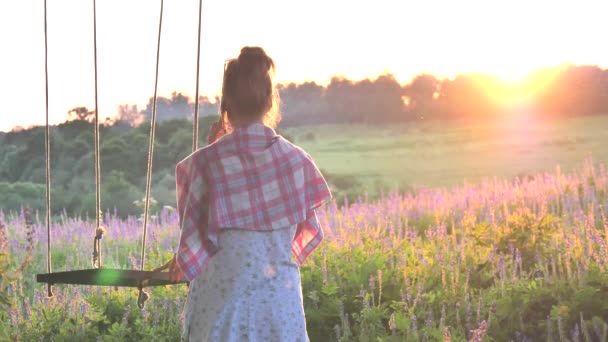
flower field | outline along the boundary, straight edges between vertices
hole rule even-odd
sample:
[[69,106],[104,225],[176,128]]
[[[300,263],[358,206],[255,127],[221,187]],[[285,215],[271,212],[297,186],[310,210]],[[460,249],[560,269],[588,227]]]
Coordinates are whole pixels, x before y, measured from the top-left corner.
[[[564,174],[559,170],[521,179],[494,179],[443,190],[422,188],[406,194],[390,193],[372,201],[361,199],[355,203],[331,204],[318,211],[326,236],[325,241],[301,269],[308,333],[313,341],[608,341],[608,173],[604,165],[594,165],[589,159],[576,174]],[[0,214],[0,340],[36,341],[41,340],[74,341],[176,341],[181,333],[181,313],[187,294],[187,286],[171,286],[149,289],[151,297],[142,311],[136,305],[137,291],[133,289],[67,286],[54,286],[54,298],[46,298],[46,286],[35,283],[35,273],[46,273],[46,231],[43,213],[23,212]],[[55,219],[52,228],[54,271],[90,268],[94,231],[91,220],[62,216]],[[102,243],[104,266],[120,268],[138,268],[141,244],[141,223],[135,218],[122,220],[107,212],[103,220],[107,231]],[[153,218],[149,231],[146,265],[149,269],[159,266],[170,257],[179,235],[176,213],[167,208]]]

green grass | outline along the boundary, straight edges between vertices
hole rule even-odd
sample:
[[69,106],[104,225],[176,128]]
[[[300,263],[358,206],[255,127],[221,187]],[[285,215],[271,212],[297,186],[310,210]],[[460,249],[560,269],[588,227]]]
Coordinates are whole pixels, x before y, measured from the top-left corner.
[[558,164],[564,173],[577,169],[590,154],[595,162],[608,162],[608,116],[590,117],[537,121],[515,118],[485,123],[460,121],[444,122],[421,122],[388,126],[336,125],[290,128],[284,132],[293,137],[296,143],[311,154],[320,168],[334,178],[346,177],[351,182],[360,182],[360,188],[374,195],[381,188],[393,189],[397,187],[403,190],[420,187],[451,187],[466,182],[478,182],[485,178],[512,178],[516,176],[532,175],[544,171],[554,172]]

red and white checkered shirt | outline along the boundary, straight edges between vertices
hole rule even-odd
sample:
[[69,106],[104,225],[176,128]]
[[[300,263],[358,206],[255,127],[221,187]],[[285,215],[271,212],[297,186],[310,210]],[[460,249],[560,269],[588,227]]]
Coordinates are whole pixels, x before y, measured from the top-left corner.
[[309,155],[303,150],[276,134],[274,130],[261,124],[254,124],[244,128],[238,128],[214,143],[198,150],[176,165],[177,205],[180,219],[181,233],[177,256],[177,262],[188,280],[194,279],[203,269],[206,263],[218,250],[218,230],[233,228],[268,231],[298,225],[291,251],[300,265],[322,240],[323,234],[314,210],[332,197],[325,180]]

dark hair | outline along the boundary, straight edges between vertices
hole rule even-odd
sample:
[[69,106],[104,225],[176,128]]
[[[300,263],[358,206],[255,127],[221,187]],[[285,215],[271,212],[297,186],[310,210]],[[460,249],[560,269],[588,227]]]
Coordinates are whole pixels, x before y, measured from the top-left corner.
[[263,118],[263,123],[274,128],[280,120],[279,103],[278,93],[274,84],[274,76],[275,66],[273,61],[261,47],[243,47],[238,58],[229,61],[225,70],[222,89],[222,100],[221,109],[222,115],[227,115],[230,122],[237,117],[241,120],[254,122]]

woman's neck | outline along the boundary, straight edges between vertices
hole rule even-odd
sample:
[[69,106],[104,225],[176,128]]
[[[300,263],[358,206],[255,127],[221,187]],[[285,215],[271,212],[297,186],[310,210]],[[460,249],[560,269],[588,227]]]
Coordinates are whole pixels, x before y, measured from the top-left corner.
[[244,128],[257,123],[263,124],[263,117],[257,120],[240,120],[238,119],[230,120],[230,125],[234,128]]

